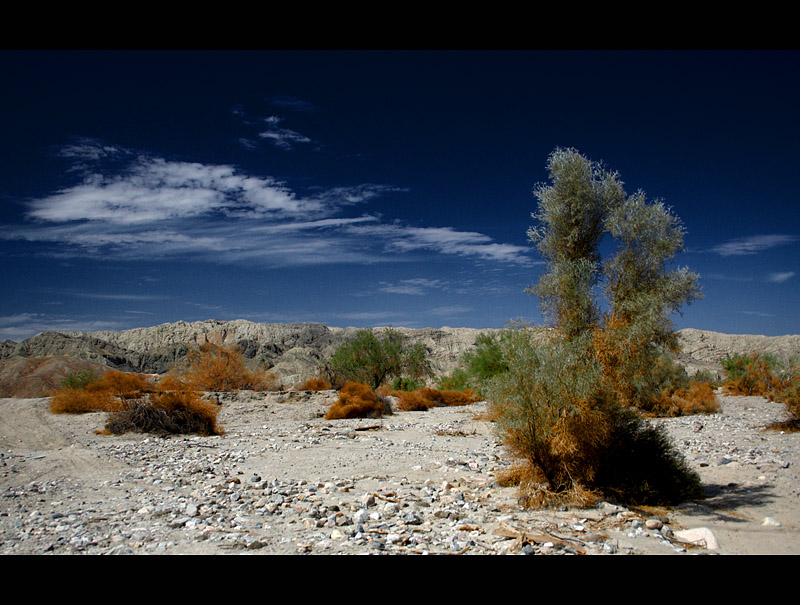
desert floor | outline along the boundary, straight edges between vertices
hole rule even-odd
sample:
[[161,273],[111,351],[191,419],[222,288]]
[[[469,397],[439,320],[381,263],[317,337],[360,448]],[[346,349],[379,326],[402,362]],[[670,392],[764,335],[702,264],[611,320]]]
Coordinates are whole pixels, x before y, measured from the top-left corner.
[[[670,509],[635,509],[608,502],[587,510],[527,511],[519,507],[515,488],[497,486],[494,474],[509,464],[487,421],[480,419],[486,404],[393,414],[380,420],[324,420],[322,416],[336,393],[241,393],[224,397],[220,415],[226,434],[218,437],[130,435],[108,436],[95,434],[106,422],[103,412],[77,416],[50,414],[47,399],[0,399],[0,554],[591,554],[800,554],[800,435],[764,430],[769,423],[787,417],[783,406],[757,397],[720,397],[723,409],[715,415],[659,420],[705,483],[707,498]],[[708,529],[705,540],[691,545],[681,530]]]

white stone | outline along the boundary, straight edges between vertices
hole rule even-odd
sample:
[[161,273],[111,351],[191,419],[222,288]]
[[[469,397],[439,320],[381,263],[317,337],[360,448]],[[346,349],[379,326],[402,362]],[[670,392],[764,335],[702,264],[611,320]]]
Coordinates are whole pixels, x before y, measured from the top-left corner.
[[688,529],[674,532],[675,539],[681,542],[705,547],[706,549],[715,550],[719,548],[719,543],[711,530],[703,527]]

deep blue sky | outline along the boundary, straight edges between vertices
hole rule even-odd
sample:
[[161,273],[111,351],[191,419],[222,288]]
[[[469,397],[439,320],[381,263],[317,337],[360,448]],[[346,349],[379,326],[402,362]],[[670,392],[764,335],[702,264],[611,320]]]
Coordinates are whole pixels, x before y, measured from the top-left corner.
[[537,203],[531,189],[547,179],[546,160],[555,147],[571,147],[619,172],[630,193],[640,189],[671,206],[686,226],[686,252],[676,261],[699,273],[705,297],[674,318],[676,326],[772,335],[800,332],[800,199],[800,52],[493,51],[5,52],[0,53],[0,240],[3,280],[0,302],[0,337],[21,340],[43,330],[122,329],[182,320],[241,318],[267,322],[315,321],[335,326],[502,327],[510,318],[542,322],[537,301],[523,292],[542,272],[541,260],[525,236]]

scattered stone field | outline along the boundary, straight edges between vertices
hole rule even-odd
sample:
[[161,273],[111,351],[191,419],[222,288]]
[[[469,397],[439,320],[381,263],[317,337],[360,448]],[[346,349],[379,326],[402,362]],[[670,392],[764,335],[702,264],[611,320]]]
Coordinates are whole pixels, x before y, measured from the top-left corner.
[[264,393],[244,392],[220,396],[224,436],[96,435],[105,423],[105,414],[52,415],[46,399],[0,399],[0,554],[269,554],[292,555],[349,554],[537,555],[704,554],[800,554],[800,435],[764,430],[769,423],[788,417],[782,405],[756,397],[720,397],[723,409],[714,415],[659,420],[706,484],[707,498],[671,509],[635,509],[604,501],[593,509],[532,511],[520,507],[515,487],[498,487],[495,477],[509,462],[484,416],[486,403],[416,412],[397,412],[382,419],[324,420],[322,416],[337,396],[333,391]]

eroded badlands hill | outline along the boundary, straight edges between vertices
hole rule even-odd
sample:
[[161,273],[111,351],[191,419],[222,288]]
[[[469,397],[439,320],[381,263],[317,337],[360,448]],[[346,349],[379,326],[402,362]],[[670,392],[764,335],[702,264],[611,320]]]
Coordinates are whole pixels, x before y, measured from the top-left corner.
[[[48,332],[20,342],[6,341],[0,344],[0,393],[4,396],[41,396],[67,372],[88,367],[107,368],[157,374],[164,373],[192,349],[206,343],[238,346],[253,365],[269,367],[287,385],[312,377],[341,343],[356,333],[356,328],[337,328],[315,323],[256,323],[244,320],[225,321],[207,320],[195,322],[178,322],[121,331],[79,332],[64,333]],[[783,358],[800,357],[800,335],[771,337],[752,335],[732,335],[693,329],[679,331],[682,348],[680,359],[691,375],[700,369],[719,373],[723,358],[736,353],[767,352]],[[438,375],[453,371],[464,353],[472,348],[479,334],[488,330],[449,327],[416,329],[396,328],[411,342],[422,342],[427,348],[434,371]],[[378,334],[386,328],[375,328]]]

